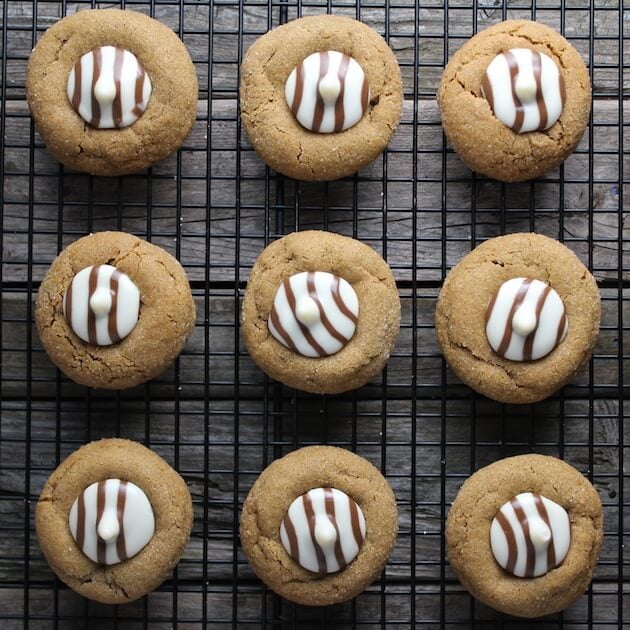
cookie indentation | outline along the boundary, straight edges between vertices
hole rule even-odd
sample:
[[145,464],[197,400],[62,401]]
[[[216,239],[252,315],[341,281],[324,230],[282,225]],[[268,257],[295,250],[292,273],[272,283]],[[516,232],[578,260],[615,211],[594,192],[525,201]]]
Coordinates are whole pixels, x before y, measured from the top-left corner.
[[502,506],[492,522],[490,533],[492,552],[498,564],[511,574],[523,578],[531,578],[544,575],[562,563],[569,549],[571,538],[570,522],[567,512],[558,504],[543,496],[530,492],[519,494]]
[[357,294],[347,281],[329,272],[300,272],[284,279],[276,294],[268,322],[269,331],[278,341],[296,353],[313,358],[332,355],[340,351],[353,337],[358,323],[359,305]]
[[326,574],[343,570],[358,554],[366,535],[366,524],[362,510],[352,498],[343,492],[333,488],[326,487],[312,489],[294,500],[291,504],[281,524],[280,535],[283,546],[287,552],[300,566],[315,573]]
[[564,80],[555,62],[548,56],[543,53],[525,48],[514,48],[497,55],[488,66],[482,80],[481,89],[493,112],[500,121],[517,133],[523,133],[548,129],[558,120],[562,112],[566,95]]
[[101,565],[118,564],[136,555],[150,542],[155,530],[155,519],[152,507],[145,493],[136,485],[130,482],[118,479],[106,479],[92,484],[85,489],[73,503],[69,516],[69,524],[72,535],[77,545],[87,557]]
[[67,95],[74,109],[89,126],[101,129],[123,128],[132,124],[142,116],[148,104],[152,90],[151,80],[134,54],[127,50],[112,46],[100,46],[83,55],[70,72],[67,85]]
[[338,51],[324,51],[314,53],[305,58],[290,74],[285,85],[285,95],[287,103],[293,114],[302,126],[311,131],[322,133],[330,133],[343,131],[357,124],[366,111],[370,96],[369,86],[363,69],[355,59]]
[[74,276],[64,295],[63,304],[63,313],[74,333],[85,342],[101,346],[106,346],[118,343],[130,333],[138,322],[140,303],[140,293],[138,288],[130,278],[113,266],[104,264],[84,268]]
[[540,280],[525,278],[514,278],[502,284],[488,305],[486,316],[486,336],[491,347],[500,356],[513,361],[530,361],[539,359],[547,355],[563,341],[568,331],[568,319],[563,301],[553,288]]

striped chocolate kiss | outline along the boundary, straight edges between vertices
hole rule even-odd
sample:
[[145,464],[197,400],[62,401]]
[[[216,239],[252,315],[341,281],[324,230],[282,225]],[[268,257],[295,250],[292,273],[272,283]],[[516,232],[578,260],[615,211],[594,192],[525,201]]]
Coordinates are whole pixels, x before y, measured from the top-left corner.
[[495,116],[504,124],[517,133],[522,133],[548,129],[558,120],[562,112],[566,98],[566,90],[563,77],[556,64],[550,57],[537,51],[524,48],[508,50],[496,56],[488,66],[482,81],[481,90]]
[[72,504],[69,516],[69,524],[72,536],[80,550],[92,560],[102,565],[110,565],[122,562],[136,555],[146,546],[153,536],[155,528],[155,520],[152,507],[145,493],[136,485],[131,482],[117,479],[106,479],[89,485]]
[[359,306],[358,298],[352,286],[345,280],[328,272],[302,272],[285,279],[278,289],[268,321],[268,329],[276,339],[295,353],[314,358],[331,355],[342,349],[353,337],[358,322]]
[[127,50],[112,46],[101,46],[83,55],[70,72],[67,84],[67,93],[70,103],[83,120],[91,126],[99,129],[122,128],[132,124],[142,116],[148,104],[153,89],[149,77],[135,55]]
[[354,500],[343,492],[333,488],[325,487],[310,490],[292,502],[281,524],[280,533],[281,542],[286,551],[300,566],[309,571],[320,574],[328,574],[343,570],[357,556],[366,536],[366,525],[362,510]]
[[105,346],[117,343],[127,336],[135,326],[139,318],[140,296],[138,288],[128,276],[112,266],[104,264],[85,268],[75,275],[64,296],[63,303],[63,313],[74,333],[88,343]]
[[285,85],[285,96],[287,103],[293,114],[301,125],[312,132],[329,133],[343,131],[357,124],[361,119],[367,109],[370,98],[369,86],[363,70],[355,59],[337,51],[314,52],[306,58],[290,73]]
[[518,577],[531,578],[543,575],[560,565],[566,556],[571,542],[570,520],[568,514],[560,505],[541,495],[529,492],[519,494],[500,508],[492,522],[490,530],[490,541],[493,554],[498,564],[508,572]]
[[530,361],[539,359],[547,355],[559,345],[568,333],[568,320],[563,302],[556,291],[542,281],[528,278],[514,278],[502,284],[488,306],[486,314],[486,335],[491,348],[500,356],[513,361]]

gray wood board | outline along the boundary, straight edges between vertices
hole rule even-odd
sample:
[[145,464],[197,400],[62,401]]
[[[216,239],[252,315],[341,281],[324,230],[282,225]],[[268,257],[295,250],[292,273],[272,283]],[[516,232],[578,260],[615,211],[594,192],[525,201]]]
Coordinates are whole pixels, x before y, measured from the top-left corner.
[[[590,65],[594,94],[593,127],[562,169],[537,182],[506,186],[471,174],[450,150],[442,160],[444,146],[435,94],[445,61],[473,32],[473,11],[468,3],[423,5],[416,14],[412,0],[390,9],[364,6],[359,17],[385,35],[400,61],[407,98],[402,122],[386,154],[352,180],[323,184],[297,183],[272,174],[254,154],[237,120],[238,59],[257,37],[279,21],[278,5],[187,4],[182,25],[178,6],[155,3],[155,17],[181,32],[196,65],[201,91],[198,120],[182,151],[145,174],[112,180],[91,178],[59,168],[32,127],[24,97],[26,64],[33,41],[33,6],[37,6],[38,36],[61,16],[61,3],[8,2],[4,161],[2,340],[2,441],[0,445],[0,520],[9,535],[0,537],[0,610],[23,614],[24,549],[28,552],[29,612],[42,617],[30,627],[49,628],[48,619],[61,614],[63,628],[83,628],[80,616],[90,614],[90,628],[110,628],[113,609],[84,600],[65,589],[52,591],[52,574],[41,555],[31,526],[36,499],[47,476],[63,457],[86,441],[116,434],[145,442],[181,469],[196,502],[194,535],[178,568],[176,602],[180,628],[198,628],[203,602],[200,585],[205,577],[206,605],[213,629],[260,626],[264,610],[268,619],[297,619],[306,627],[320,628],[324,613],[273,600],[255,579],[239,549],[235,577],[232,558],[238,543],[233,530],[239,507],[256,476],[270,460],[303,444],[326,441],[355,449],[384,470],[399,499],[401,533],[385,575],[386,611],[382,613],[380,585],[373,586],[353,605],[335,606],[326,616],[333,623],[388,621],[388,628],[409,628],[412,524],[415,529],[416,618],[427,628],[438,628],[443,603],[452,628],[468,628],[472,614],[490,622],[501,617],[478,604],[473,610],[445,561],[440,539],[442,517],[464,479],[474,470],[503,456],[535,450],[562,457],[593,478],[605,507],[606,537],[593,588],[594,615],[602,629],[617,628],[618,554],[630,525],[627,509],[619,532],[619,510],[628,497],[620,495],[620,436],[630,442],[617,395],[619,382],[630,383],[629,361],[619,362],[618,321],[630,321],[630,293],[615,286],[630,279],[628,193],[620,209],[619,172],[629,172],[629,133],[616,94],[630,87],[630,45],[620,60],[617,1],[600,0],[593,12],[573,2],[565,15],[564,31]],[[603,329],[593,361],[561,395],[534,407],[505,407],[472,395],[445,367],[435,341],[433,318],[436,296],[446,271],[479,241],[502,233],[533,230],[561,238],[592,268],[603,290]],[[359,393],[327,398],[297,393],[267,381],[248,356],[236,331],[240,298],[253,261],[267,242],[279,234],[305,228],[327,229],[361,238],[386,255],[398,281],[403,305],[403,330],[385,375]],[[38,284],[59,249],[89,231],[120,229],[144,235],[150,226],[153,241],[175,254],[178,233],[180,257],[193,283],[199,323],[176,367],[149,385],[119,394],[90,392],[60,377],[47,359],[28,316]],[[152,628],[171,628],[174,609],[172,580],[146,600]],[[141,602],[121,608],[119,627],[136,627],[146,611]],[[581,628],[588,613],[587,596],[565,613],[564,622]],[[500,8],[479,7],[478,29],[503,19]],[[537,18],[559,29],[561,13],[553,8],[539,11]],[[529,8],[508,9],[507,17],[532,17]],[[326,11],[324,2],[303,7],[304,15]],[[623,596],[623,615],[630,618],[630,598]],[[18,619],[2,623],[7,630],[23,626]],[[347,6],[337,12],[355,16],[355,8]],[[630,341],[623,340],[623,356],[630,354]],[[439,591],[443,566],[447,590]],[[33,345],[29,371],[25,349]],[[627,543],[622,552],[624,565],[629,563]],[[203,379],[209,369],[208,401]],[[296,17],[296,6],[289,6],[288,19]]]

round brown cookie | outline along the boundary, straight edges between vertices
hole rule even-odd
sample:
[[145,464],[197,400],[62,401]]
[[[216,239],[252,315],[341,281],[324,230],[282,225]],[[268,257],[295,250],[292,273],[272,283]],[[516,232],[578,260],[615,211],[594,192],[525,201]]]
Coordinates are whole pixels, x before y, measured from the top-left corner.
[[[120,232],[101,232],[84,237],[65,248],[52,264],[39,289],[35,312],[35,318],[42,345],[55,365],[76,382],[92,387],[111,389],[125,389],[145,382],[157,376],[167,368],[180,353],[195,324],[195,307],[187,277],[179,262],[164,250],[132,235]],[[63,313],[64,295],[76,274],[87,267],[105,264],[112,265],[125,274],[137,285],[140,293],[139,319],[129,334],[117,343],[101,346],[86,342],[75,334]]]
[[[244,297],[241,326],[244,340],[249,353],[262,370],[272,377],[296,389],[317,393],[338,393],[361,387],[381,372],[395,345],[400,325],[400,302],[394,278],[386,262],[370,247],[349,237],[322,231],[295,232],[272,243],[259,256],[252,270]],[[347,281],[355,291],[359,302],[359,312],[356,330],[348,343],[335,354],[315,358],[303,356],[280,343],[270,332],[268,322],[276,293],[284,280],[295,274],[307,271],[320,271],[332,273]]]
[[[446,359],[455,374],[470,387],[494,400],[509,403],[530,403],[544,399],[569,382],[589,358],[598,338],[601,309],[601,301],[595,279],[570,249],[558,242],[541,234],[523,233],[493,238],[483,243],[462,259],[450,272],[439,295],[436,312],[436,326],[437,338]],[[546,356],[534,361],[515,361],[504,358],[491,349],[486,334],[486,312],[489,304],[499,288],[505,281],[521,277],[537,279],[549,284],[562,298],[568,320],[568,332],[566,338]]]
[[[301,604],[322,606],[342,602],[356,596],[371,584],[381,572],[395,543],[397,534],[397,512],[395,496],[384,477],[370,462],[349,451],[331,446],[314,446],[299,449],[272,463],[257,479],[244,503],[240,526],[240,537],[243,550],[257,576],[277,593],[290,600]],[[280,537],[281,524],[292,502],[311,489],[321,487],[334,488],[346,494],[358,504],[365,518],[366,536],[355,559],[341,571],[322,575],[302,568],[285,550]]]
[[[445,134],[462,160],[473,170],[502,181],[513,182],[535,178],[558,166],[575,150],[589,121],[591,90],[588,72],[580,55],[568,41],[554,30],[544,24],[523,20],[510,20],[495,25],[479,33],[462,46],[449,62],[444,72],[438,94],[438,99]],[[566,98],[560,119],[547,130],[516,133],[497,118],[481,92],[482,80],[487,67],[496,55],[513,48],[526,48],[546,54],[555,62],[565,83]]]
[[[152,591],[167,577],[179,560],[189,539],[193,520],[192,500],[185,481],[162,458],[139,443],[114,437],[89,443],[73,453],[54,471],[44,486],[37,506],[35,524],[40,546],[49,565],[61,580],[81,595],[104,603],[117,604],[130,602]],[[69,518],[72,505],[82,492],[93,483],[114,478],[132,482],[143,490],[150,502],[155,518],[155,530],[148,544],[134,556],[118,564],[100,565],[88,558],[77,545],[70,529]]]
[[[84,10],[63,19],[47,30],[36,45],[29,60],[26,85],[27,99],[36,125],[47,147],[57,160],[70,167],[96,175],[118,175],[137,172],[166,157],[178,149],[185,140],[195,121],[198,87],[195,70],[185,46],[170,28],[147,16],[130,10],[104,9],[100,10]],[[152,91],[147,108],[137,121],[125,128],[102,129],[90,127],[76,111],[67,96],[67,82],[71,70],[83,55],[97,47],[109,45],[120,47],[134,54],[150,78]]]
[[[363,23],[347,17],[331,15],[318,15],[295,20],[271,30],[252,45],[246,54],[241,71],[240,101],[242,121],[252,144],[263,160],[276,170],[288,176],[304,180],[331,180],[350,175],[375,160],[385,149],[399,122],[402,112],[403,93],[400,69],[392,51],[378,33]],[[285,84],[292,70],[313,52],[336,50],[355,59],[363,69],[370,89],[370,97],[367,109],[359,122],[345,131],[333,133],[316,133],[303,128],[294,116],[285,99]]]
[[[598,494],[591,484],[573,467],[554,457],[530,454],[500,460],[476,472],[462,486],[450,510],[446,525],[446,535],[449,563],[460,580],[473,596],[490,606],[505,613],[523,617],[537,617],[557,612],[571,605],[584,592],[592,578],[602,544],[603,534],[603,512]],[[547,573],[535,578],[519,578],[507,572],[495,560],[490,542],[491,523],[501,506],[522,492],[532,492],[544,496],[564,508],[569,515],[571,540],[568,552],[561,564]]]

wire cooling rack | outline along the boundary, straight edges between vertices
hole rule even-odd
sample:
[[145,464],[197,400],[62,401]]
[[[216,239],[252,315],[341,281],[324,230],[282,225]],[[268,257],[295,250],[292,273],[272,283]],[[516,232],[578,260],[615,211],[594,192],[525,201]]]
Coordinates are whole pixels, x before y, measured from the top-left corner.
[[[28,54],[42,32],[65,14],[110,2],[2,2],[2,204],[2,280],[0,475],[0,628],[17,628],[385,628],[619,628],[630,623],[630,557],[624,544],[630,534],[630,486],[627,472],[629,355],[630,237],[627,215],[629,124],[623,100],[630,92],[630,12],[618,0],[542,0],[538,2],[376,0],[361,2],[208,1],[129,1],[121,5],[152,15],[176,30],[191,51],[201,85],[198,120],[182,151],[146,173],[110,180],[67,171],[51,159],[32,125],[23,95]],[[595,356],[573,383],[551,399],[533,406],[505,406],[477,396],[453,377],[437,349],[433,321],[436,297],[448,269],[482,240],[507,232],[536,230],[566,242],[596,274],[603,298],[603,325]],[[248,46],[271,27],[302,15],[332,12],[358,17],[384,35],[402,66],[406,100],[402,124],[384,157],[352,179],[325,184],[301,184],[268,171],[250,148],[237,115],[239,65]],[[381,378],[357,392],[327,398],[299,393],[266,379],[247,356],[238,333],[239,306],[253,260],[268,242],[295,229],[318,228],[343,233],[367,242],[386,257],[396,276],[403,306],[403,323],[398,346]],[[605,542],[591,589],[567,612],[536,622],[506,618],[468,597],[445,561],[444,519],[460,485],[474,470],[503,456],[534,451],[562,457],[586,474],[599,490],[605,509]],[[46,478],[65,456],[87,441],[116,434],[141,441],[165,457],[185,478],[194,497],[195,521],[191,542],[171,579],[145,599],[119,608],[100,605],[79,597],[55,579],[40,553],[32,524],[36,500]],[[401,535],[382,577],[355,601],[325,609],[300,608],[277,597],[254,577],[238,545],[238,518],[243,499],[257,475],[273,458],[312,442],[336,444],[363,454],[383,471],[397,494]],[[85,233],[109,229],[130,231],[175,253],[189,274],[197,306],[197,327],[175,367],[146,386],[119,393],[88,391],[55,372],[41,348],[32,320],[33,302],[41,278],[59,250]],[[594,87],[593,118],[578,151],[557,171],[536,182],[506,186],[471,174],[445,145],[434,97],[445,61],[472,33],[504,18],[538,19],[560,30],[582,54],[589,67]]]

